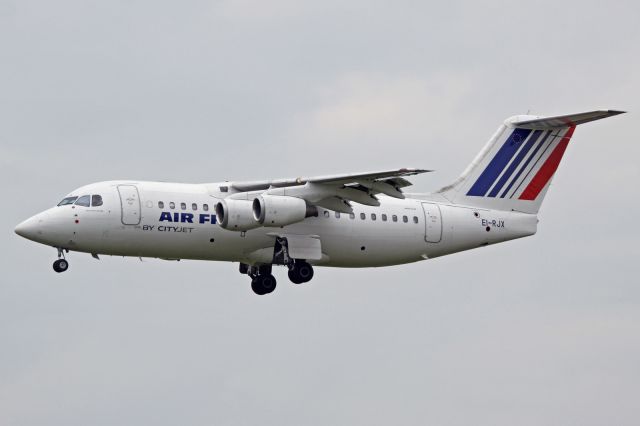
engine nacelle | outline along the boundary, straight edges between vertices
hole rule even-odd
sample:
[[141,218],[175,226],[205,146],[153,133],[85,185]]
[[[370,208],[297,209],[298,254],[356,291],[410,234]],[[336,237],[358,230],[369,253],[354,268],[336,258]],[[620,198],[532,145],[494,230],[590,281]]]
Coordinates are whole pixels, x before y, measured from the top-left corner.
[[253,219],[263,226],[268,227],[277,227],[292,224],[304,220],[308,215],[309,210],[304,200],[299,198],[288,196],[283,196],[261,195],[253,200]]
[[215,211],[217,216],[217,222],[222,228],[233,231],[244,231],[256,228],[262,226],[254,218],[252,208],[252,202],[247,200],[224,199],[217,203],[215,207]]

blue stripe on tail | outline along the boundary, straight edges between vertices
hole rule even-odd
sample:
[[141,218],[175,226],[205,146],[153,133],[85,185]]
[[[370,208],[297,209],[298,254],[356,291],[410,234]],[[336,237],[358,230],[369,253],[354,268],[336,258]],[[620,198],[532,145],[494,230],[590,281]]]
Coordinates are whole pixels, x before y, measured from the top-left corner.
[[507,139],[486,168],[479,177],[466,195],[471,196],[484,196],[491,187],[503,170],[517,152],[521,144],[533,130],[528,129],[516,128]]
[[488,195],[490,197],[496,197],[497,195],[523,160],[527,154],[536,142],[542,133],[542,130],[535,130],[523,148],[522,148],[508,168]]
[[512,187],[518,180],[522,174],[527,168],[532,159],[535,158],[537,153],[540,149],[546,142],[549,137],[552,133],[552,131],[548,131],[544,137],[541,140],[520,170],[518,172],[514,178],[501,195],[500,197],[503,198],[508,194]]

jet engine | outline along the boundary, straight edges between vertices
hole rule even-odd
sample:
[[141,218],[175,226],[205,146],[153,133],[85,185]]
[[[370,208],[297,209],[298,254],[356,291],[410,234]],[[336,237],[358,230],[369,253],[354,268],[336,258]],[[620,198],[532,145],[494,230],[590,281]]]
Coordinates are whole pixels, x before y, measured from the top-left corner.
[[224,199],[217,203],[215,207],[215,211],[217,216],[217,222],[222,228],[233,231],[244,231],[256,228],[262,226],[254,218],[252,210],[252,202],[247,200]]
[[261,225],[267,227],[276,227],[283,226],[299,222],[312,215],[317,211],[314,207],[308,208],[306,203],[303,199],[287,196],[260,195],[253,200],[252,208],[253,210],[253,219]]

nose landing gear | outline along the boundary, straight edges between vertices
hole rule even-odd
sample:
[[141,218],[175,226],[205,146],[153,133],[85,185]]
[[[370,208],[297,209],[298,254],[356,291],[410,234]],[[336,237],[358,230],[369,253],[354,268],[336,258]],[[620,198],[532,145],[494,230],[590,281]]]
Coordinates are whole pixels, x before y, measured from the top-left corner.
[[58,257],[60,258],[53,263],[53,268],[55,272],[59,273],[64,272],[69,268],[69,264],[68,262],[64,257],[64,251],[62,248],[58,248]]
[[69,264],[68,263],[65,259],[58,259],[53,263],[53,267],[54,271],[59,273],[64,272],[68,269]]

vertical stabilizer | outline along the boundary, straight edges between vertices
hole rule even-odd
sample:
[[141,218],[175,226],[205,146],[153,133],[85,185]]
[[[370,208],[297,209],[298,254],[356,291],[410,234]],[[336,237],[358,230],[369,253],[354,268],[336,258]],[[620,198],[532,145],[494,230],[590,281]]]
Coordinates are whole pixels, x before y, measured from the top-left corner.
[[437,191],[453,203],[503,210],[512,210],[530,213],[537,213],[549,187],[553,176],[558,167],[577,125],[623,113],[621,111],[603,110],[556,117],[516,116],[507,119],[464,172],[454,183]]

